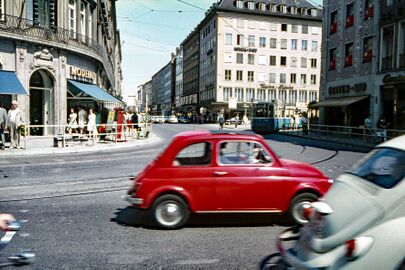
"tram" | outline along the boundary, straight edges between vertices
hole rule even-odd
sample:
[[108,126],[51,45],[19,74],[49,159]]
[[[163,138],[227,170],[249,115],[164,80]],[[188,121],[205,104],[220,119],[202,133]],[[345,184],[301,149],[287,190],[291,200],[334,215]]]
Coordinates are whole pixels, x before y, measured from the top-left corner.
[[288,128],[292,126],[292,119],[288,117],[280,117],[276,115],[275,107],[274,103],[270,102],[260,102],[253,105],[253,115],[251,123],[251,127],[252,131],[259,133],[271,133],[276,132],[281,129]]

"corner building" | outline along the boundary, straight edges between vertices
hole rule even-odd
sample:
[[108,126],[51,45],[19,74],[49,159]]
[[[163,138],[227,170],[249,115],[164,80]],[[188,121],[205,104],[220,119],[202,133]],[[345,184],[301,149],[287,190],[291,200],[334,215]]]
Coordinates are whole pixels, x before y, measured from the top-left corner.
[[[120,38],[116,23],[115,1],[105,0],[25,0],[0,0],[0,76],[7,73],[14,78],[6,87],[4,81],[0,81],[0,98],[8,109],[12,99],[17,99],[25,117],[27,124],[45,126],[43,127],[30,129],[30,135],[50,135],[64,131],[54,125],[66,125],[70,108],[81,106],[95,109],[98,114],[98,122],[102,121],[100,114],[101,110],[110,109],[122,105],[121,98],[121,82],[122,78]],[[16,91],[18,82],[25,88],[25,93]]]
[[[322,10],[305,0],[267,1],[263,0],[247,1],[229,1],[223,0],[213,6],[198,27],[200,31],[200,63],[199,104],[206,109],[206,117],[214,121],[218,113],[224,110],[228,118],[233,116],[238,112],[241,116],[246,113],[250,116],[251,106],[256,102],[266,101],[276,103],[277,116],[287,116],[306,111],[309,103],[318,100],[320,80],[322,27]],[[237,109],[228,109],[228,103],[232,98],[237,100]]]

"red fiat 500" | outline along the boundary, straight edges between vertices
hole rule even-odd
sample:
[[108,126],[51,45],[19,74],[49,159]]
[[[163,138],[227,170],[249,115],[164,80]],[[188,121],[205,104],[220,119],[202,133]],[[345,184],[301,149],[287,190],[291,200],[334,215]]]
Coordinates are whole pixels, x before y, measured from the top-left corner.
[[278,158],[260,135],[255,135],[220,133],[214,133],[207,131],[182,132],[175,137],[169,146],[137,176],[133,178],[134,182],[126,198],[131,204],[141,209],[149,210],[153,221],[158,226],[170,229],[179,228],[187,222],[190,212],[197,213],[287,213],[289,218],[296,223],[305,223],[304,210],[311,202],[315,201],[327,191],[332,181],[317,169],[307,164]]

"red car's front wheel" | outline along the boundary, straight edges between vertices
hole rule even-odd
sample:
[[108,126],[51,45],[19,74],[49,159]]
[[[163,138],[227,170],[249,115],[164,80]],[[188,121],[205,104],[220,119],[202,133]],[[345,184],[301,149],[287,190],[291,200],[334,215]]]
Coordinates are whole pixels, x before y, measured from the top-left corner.
[[310,205],[311,203],[318,200],[318,196],[316,194],[310,193],[303,193],[296,195],[292,200],[290,204],[288,212],[288,216],[291,222],[302,225],[303,224],[307,223],[307,219],[304,215],[304,209],[311,206]]

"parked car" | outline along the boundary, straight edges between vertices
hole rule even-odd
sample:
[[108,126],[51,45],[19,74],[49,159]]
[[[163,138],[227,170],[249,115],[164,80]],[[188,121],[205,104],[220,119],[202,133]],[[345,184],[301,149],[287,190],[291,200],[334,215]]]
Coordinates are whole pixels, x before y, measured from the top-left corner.
[[[234,116],[233,118],[229,119],[228,118],[225,122],[225,125],[235,125],[236,119]],[[240,125],[243,123],[241,119],[238,119],[237,124]]]
[[165,117],[165,122],[172,123],[178,123],[178,118],[176,116],[172,115],[170,116]]
[[178,122],[181,123],[187,124],[191,122],[190,121],[188,117],[184,116],[180,116],[178,119]]
[[[281,234],[278,239],[277,245],[282,257],[281,265],[301,269],[405,269],[405,135],[379,145],[356,164],[346,173],[339,176],[333,186],[321,201],[312,204],[312,211],[307,210],[309,222],[303,229],[296,231],[289,229]],[[293,244],[293,248],[287,250],[286,245]]]
[[164,123],[164,119],[163,116],[152,116],[151,119],[153,123]]
[[307,222],[302,213],[304,208],[324,194],[331,185],[331,180],[314,167],[305,163],[278,158],[260,135],[233,134],[204,131],[191,131],[181,133],[175,137],[167,148],[137,176],[133,178],[134,182],[126,198],[128,202],[137,207],[149,211],[150,217],[155,224],[161,227],[171,229],[178,228],[184,225],[188,220],[190,213],[286,213],[289,219],[298,223]]

